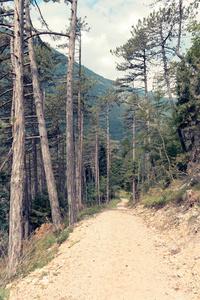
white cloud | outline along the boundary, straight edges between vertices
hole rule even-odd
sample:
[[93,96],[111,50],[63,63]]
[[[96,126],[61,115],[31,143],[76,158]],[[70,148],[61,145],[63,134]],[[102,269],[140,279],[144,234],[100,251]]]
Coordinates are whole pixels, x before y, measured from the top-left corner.
[[[89,32],[84,32],[82,42],[82,64],[98,74],[110,79],[114,79],[122,75],[115,69],[117,58],[110,53],[110,50],[124,44],[130,36],[131,26],[137,23],[138,19],[148,15],[149,9],[148,4],[152,2],[152,0],[145,0],[145,5],[139,0],[127,0],[123,1],[119,0],[78,0],[78,17],[84,18],[86,16],[86,21],[91,29]],[[65,32],[69,22],[70,12],[70,5],[67,6],[64,2],[58,3],[50,3],[41,2],[39,5],[43,15],[52,31],[61,31]],[[40,27],[39,21],[37,19],[35,10],[31,10],[34,17],[34,24],[37,28]],[[58,42],[52,42],[49,37],[45,37],[44,39],[49,42],[55,47]],[[67,54],[67,50],[63,53]]]

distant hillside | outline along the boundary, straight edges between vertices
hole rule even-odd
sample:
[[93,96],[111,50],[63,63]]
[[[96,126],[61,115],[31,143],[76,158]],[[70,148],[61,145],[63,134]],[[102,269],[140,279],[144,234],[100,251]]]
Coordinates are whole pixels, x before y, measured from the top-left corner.
[[[121,141],[124,137],[122,120],[123,108],[118,106],[114,106],[116,107],[111,108],[110,115],[110,138],[113,140],[117,140]],[[91,95],[99,96],[103,96],[107,89],[111,89],[110,90],[114,89],[114,87],[111,80],[105,78],[95,73],[86,67],[84,66],[86,73],[88,77],[94,78],[98,81],[97,82],[90,91]],[[64,73],[65,75],[67,71],[67,57],[64,55],[60,53],[55,50],[55,51],[59,56],[61,60],[60,66],[59,67],[59,71]],[[78,68],[78,65],[75,61],[75,68],[79,69]]]

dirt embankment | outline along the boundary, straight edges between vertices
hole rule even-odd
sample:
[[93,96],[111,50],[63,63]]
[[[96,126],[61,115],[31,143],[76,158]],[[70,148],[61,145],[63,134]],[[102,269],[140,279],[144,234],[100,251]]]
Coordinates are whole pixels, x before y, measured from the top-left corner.
[[187,239],[182,231],[181,242],[178,236],[179,224],[166,225],[167,210],[163,211],[164,215],[159,212],[144,209],[139,206],[135,209],[128,210],[125,206],[126,202],[124,199],[117,210],[109,210],[93,217],[82,221],[77,225],[67,241],[61,245],[60,250],[54,260],[41,270],[37,270],[25,278],[13,284],[10,297],[11,300],[30,300],[34,299],[51,300],[65,300],[69,299],[96,300],[112,299],[137,300],[170,300],[174,299],[185,300],[195,300],[200,299],[200,279],[198,273],[200,269],[199,238],[198,230],[194,235],[196,239],[191,239],[191,234],[185,232]]

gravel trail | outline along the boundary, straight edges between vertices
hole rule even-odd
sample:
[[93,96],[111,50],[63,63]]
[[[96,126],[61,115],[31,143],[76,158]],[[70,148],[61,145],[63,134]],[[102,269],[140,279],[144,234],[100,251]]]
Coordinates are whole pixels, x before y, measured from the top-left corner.
[[69,238],[65,243],[61,245],[60,250],[56,257],[45,267],[41,270],[36,270],[24,279],[20,279],[17,284],[13,285],[11,291],[10,300],[30,300],[34,299],[51,300],[76,300],[80,299],[85,300],[102,300],[106,299],[111,300],[171,300],[175,299],[180,300],[195,300],[200,299],[198,295],[188,290],[185,286],[180,287],[180,279],[165,258],[165,249],[161,247],[155,247],[156,233],[146,226],[138,216],[134,214],[134,210],[127,210],[125,206],[127,200],[123,199],[122,203],[118,204],[118,210],[111,210],[105,211],[91,218],[81,221],[74,229]]

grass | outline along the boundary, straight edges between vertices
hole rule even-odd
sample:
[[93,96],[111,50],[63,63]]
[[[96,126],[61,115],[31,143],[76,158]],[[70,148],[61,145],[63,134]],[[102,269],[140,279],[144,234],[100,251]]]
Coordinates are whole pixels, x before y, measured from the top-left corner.
[[[18,266],[16,278],[27,275],[31,272],[37,269],[42,268],[48,264],[55,256],[58,252],[59,246],[65,241],[66,241],[73,229],[69,228],[68,230],[57,232],[50,232],[42,234],[42,236],[39,234],[34,235],[28,242],[27,240],[24,249],[23,256],[21,262]],[[42,272],[42,276],[46,276],[43,274]]]
[[141,203],[146,207],[152,208],[153,207],[160,207],[164,205],[166,203],[163,197],[161,196],[146,196],[146,197],[142,199]]
[[77,214],[78,220],[82,220],[84,217],[85,216],[91,216],[95,214],[100,213],[102,210],[103,209],[106,207],[102,205],[99,206],[95,205],[91,207],[87,207],[82,210]]
[[9,291],[4,288],[0,288],[0,300],[5,300],[9,299]]
[[115,198],[111,200],[106,207],[110,209],[115,208],[116,208],[117,204],[121,202],[121,200],[116,198],[115,200]]
[[82,220],[85,216],[91,216],[99,213],[104,209],[108,208],[109,209],[115,208],[117,204],[122,200],[115,198],[109,201],[108,205],[95,205],[90,207],[86,207],[77,214],[78,220]]
[[57,239],[53,232],[52,234],[45,235],[37,240],[31,239],[26,247],[26,249],[22,258],[21,262],[18,267],[18,275],[26,276],[27,275],[31,272],[39,268],[42,268],[48,264],[53,258],[58,251]]
[[119,197],[122,198],[127,198],[128,200],[129,194],[129,193],[123,190],[120,190]]
[[68,239],[69,235],[73,230],[74,229],[70,228],[68,230],[61,233],[61,234],[57,240],[57,242],[59,246]]
[[167,190],[162,190],[160,189],[155,192],[155,190],[151,191],[151,189],[148,194],[147,194],[141,199],[141,203],[146,207],[152,208],[153,207],[157,208],[165,206],[165,204],[169,202],[174,202],[172,203],[177,204],[184,203],[184,202],[186,198],[186,190],[188,190],[188,186],[186,185],[181,186],[180,182],[178,180],[178,187],[176,183],[173,183],[173,186],[166,189]]
[[48,273],[47,272],[43,271],[39,278],[42,279],[44,279],[42,278],[48,275]]

